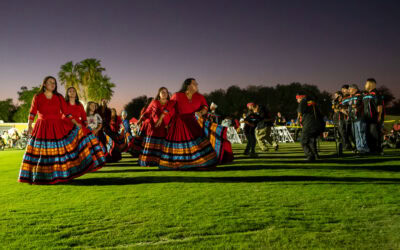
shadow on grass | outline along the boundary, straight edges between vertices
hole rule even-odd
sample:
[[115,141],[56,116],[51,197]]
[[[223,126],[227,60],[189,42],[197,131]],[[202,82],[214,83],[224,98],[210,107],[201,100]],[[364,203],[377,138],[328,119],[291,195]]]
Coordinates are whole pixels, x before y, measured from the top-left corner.
[[[289,163],[304,164],[313,164],[311,165],[320,164],[327,164],[331,163],[340,164],[362,164],[381,163],[393,161],[399,161],[398,156],[391,155],[383,156],[379,156],[379,158],[374,158],[374,156],[370,157],[366,156],[367,157],[357,157],[353,155],[348,156],[339,158],[335,155],[322,155],[320,160],[313,162],[309,162],[305,161],[305,156],[284,156],[286,157],[271,155],[266,156],[262,155],[254,158],[248,156],[242,157],[236,157],[235,160],[240,160],[237,162],[233,162],[240,164],[251,164],[258,163],[265,164],[284,163],[291,164]],[[285,160],[289,158],[291,160]],[[281,159],[280,161],[276,159]]]
[[313,176],[257,176],[235,177],[193,177],[171,176],[161,176],[145,177],[141,177],[117,177],[99,178],[77,179],[61,185],[93,186],[122,185],[127,185],[151,183],[230,183],[250,183],[273,182],[299,182],[300,185],[315,183],[322,184],[354,183],[361,184],[400,184],[400,178],[378,178],[356,177],[335,177]]
[[[396,172],[400,172],[400,166],[396,164],[392,165],[374,166],[366,166],[358,165],[360,166],[350,165],[337,165],[333,166],[327,165],[322,165],[315,163],[299,165],[294,165],[282,164],[282,162],[277,162],[280,164],[271,164],[245,165],[240,165],[238,164],[225,166],[221,165],[217,167],[214,171],[244,171],[267,170],[347,170],[370,171],[379,171]],[[164,171],[157,168],[153,168],[145,167],[139,168],[137,167],[133,169],[116,169],[104,168],[101,170],[92,173],[92,174],[119,173],[151,172],[159,172]],[[191,170],[185,170],[186,172]]]
[[101,170],[95,172],[91,172],[94,174],[111,173],[119,173],[140,172],[144,172],[161,171],[157,168],[142,167],[142,168],[129,169],[125,169],[121,170],[120,169],[112,170],[103,170],[104,168]]
[[108,163],[104,166],[105,168],[112,167],[137,167],[139,166],[137,162],[134,162],[130,163],[127,162],[123,163]]
[[280,164],[284,163],[289,164],[306,164],[313,165],[336,164],[342,164],[346,165],[359,164],[367,164],[382,163],[394,161],[399,161],[396,159],[383,159],[385,158],[379,159],[357,158],[348,159],[344,158],[345,159],[331,158],[323,158],[319,160],[313,162],[309,162],[305,161],[304,157],[298,157],[297,156],[298,160],[284,160],[287,158],[280,158],[283,160],[276,160],[276,158],[273,159],[275,160],[267,160],[272,158],[252,158],[254,159],[249,158],[247,158],[252,160],[242,160],[237,162],[237,164],[256,164],[254,163],[261,164]]
[[293,155],[284,156],[272,154],[259,153],[258,155],[259,156],[255,158],[248,156],[243,156],[245,155],[239,156],[235,156],[235,160],[249,159],[260,160],[277,159],[301,159],[305,157]]
[[297,165],[292,165],[282,164],[282,162],[278,162],[281,164],[267,165],[249,165],[245,166],[241,165],[219,166],[215,171],[226,171],[261,170],[265,169],[276,170],[300,170],[298,169],[311,170],[313,169],[318,170],[366,170],[381,171],[396,172],[400,172],[400,166],[397,164],[392,165],[374,166],[370,166],[338,165],[333,166],[327,165],[320,165],[315,163],[311,164]]

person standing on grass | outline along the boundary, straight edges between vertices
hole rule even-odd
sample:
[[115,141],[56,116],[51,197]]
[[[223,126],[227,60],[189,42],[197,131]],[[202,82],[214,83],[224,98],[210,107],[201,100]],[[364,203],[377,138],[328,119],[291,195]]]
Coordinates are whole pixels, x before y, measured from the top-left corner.
[[354,129],[354,134],[356,143],[356,147],[357,153],[362,155],[368,153],[369,151],[366,134],[366,123],[364,118],[363,101],[363,95],[359,90],[357,85],[353,84],[349,87],[351,97],[349,103],[349,108],[348,113]]
[[342,130],[342,134],[344,137],[343,141],[345,145],[343,145],[345,150],[354,151],[355,140],[353,135],[353,131],[352,122],[350,121],[348,112],[349,108],[349,102],[351,97],[350,94],[349,90],[349,86],[350,85],[346,84],[342,86],[341,91],[343,95],[341,105],[342,108],[341,111],[344,116],[344,120]]
[[259,114],[255,113],[253,107],[254,109],[255,104],[253,103],[249,103],[248,102],[247,107],[249,111],[245,119],[244,120],[245,125],[244,128],[244,132],[247,140],[247,144],[244,153],[244,155],[250,155],[250,157],[257,157],[257,155],[255,151],[256,142],[255,129],[260,119]]
[[253,111],[257,114],[260,120],[259,121],[256,126],[255,133],[256,138],[259,145],[262,151],[269,151],[267,142],[268,143],[274,147],[275,151],[277,151],[279,146],[278,145],[271,135],[271,131],[273,126],[273,119],[270,114],[270,113],[265,106],[260,106],[262,105],[255,104],[253,107]]
[[[33,184],[54,184],[60,182],[64,182],[80,176],[88,172],[97,170],[105,164],[105,158],[98,140],[91,134],[87,134],[81,129],[82,125],[76,121],[72,115],[67,112],[68,109],[64,97],[57,92],[57,82],[54,77],[49,76],[44,79],[38,94],[35,95],[33,99],[28,120],[28,135],[31,135],[23,158],[18,181]],[[38,118],[33,129],[32,124],[37,114]],[[63,120],[63,113],[68,120]]]
[[161,115],[156,124],[156,127],[162,126],[164,117],[171,120],[166,137],[163,143],[159,166],[160,169],[176,170],[187,169],[198,169],[203,170],[215,168],[218,163],[218,158],[216,153],[205,133],[203,129],[198,122],[196,117],[202,117],[207,114],[208,106],[204,96],[198,93],[198,82],[193,78],[188,78],[183,82],[181,90],[173,95],[167,107]]
[[116,110],[114,113],[114,119],[112,122],[112,110],[107,106],[108,102],[106,99],[102,99],[99,111],[100,117],[101,115],[102,123],[101,132],[99,133],[99,137],[101,141],[106,148],[107,152],[107,162],[117,162],[122,159],[121,153],[118,147],[120,138],[118,132],[113,131],[110,124],[113,124],[115,131],[117,121],[116,120]]
[[139,153],[138,161],[139,165],[147,167],[152,166],[159,166],[160,159],[161,155],[163,142],[167,134],[167,128],[169,121],[166,117],[162,120],[162,124],[156,127],[156,125],[167,106],[170,99],[168,89],[165,87],[161,87],[158,91],[155,97],[144,112],[141,119],[143,120],[140,137],[141,145]]
[[377,91],[376,86],[376,80],[373,78],[368,78],[365,84],[365,93],[363,98],[364,112],[366,122],[367,126],[367,140],[369,149],[371,153],[383,154],[382,145],[382,131],[384,119],[384,99],[381,93]]
[[333,114],[332,119],[334,123],[335,128],[335,139],[338,145],[338,155],[342,155],[343,150],[344,138],[345,138],[343,133],[344,123],[344,115],[341,110],[342,108],[341,104],[343,95],[341,91],[338,91],[334,93],[332,102],[332,106]]
[[297,94],[296,97],[298,104],[298,117],[301,122],[302,126],[302,131],[301,144],[308,161],[314,161],[319,158],[317,150],[317,137],[323,132],[324,128],[324,121],[315,101],[312,98],[308,97],[304,94]]
[[142,149],[142,146],[144,133],[142,133],[143,128],[144,129],[143,125],[144,127],[143,121],[149,118],[148,115],[150,114],[145,114],[145,112],[150,104],[153,100],[153,97],[149,97],[151,98],[147,98],[145,105],[143,107],[140,112],[139,120],[136,121],[136,135],[133,144],[133,148],[132,153],[134,156],[138,156],[140,153]]

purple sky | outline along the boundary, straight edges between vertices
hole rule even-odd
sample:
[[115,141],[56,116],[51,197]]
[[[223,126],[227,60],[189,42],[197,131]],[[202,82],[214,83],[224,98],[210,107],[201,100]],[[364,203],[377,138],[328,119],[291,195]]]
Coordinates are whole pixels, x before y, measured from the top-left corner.
[[19,87],[39,85],[46,75],[56,75],[61,65],[70,60],[77,62],[86,58],[94,57],[101,60],[106,72],[117,85],[111,105],[120,108],[138,95],[154,95],[160,86],[167,86],[171,92],[177,91],[185,77],[194,77],[199,81],[200,92],[209,92],[218,88],[225,88],[234,84],[239,86],[288,84],[295,81],[317,85],[323,90],[333,91],[345,83],[357,83],[361,88],[366,78],[375,77],[379,83],[388,87],[400,98],[400,86],[398,82],[400,69],[400,1],[285,1],[229,0],[197,1],[186,0],[98,1],[73,0],[65,1],[28,1],[2,0],[0,6],[0,100],[11,97],[16,99]]

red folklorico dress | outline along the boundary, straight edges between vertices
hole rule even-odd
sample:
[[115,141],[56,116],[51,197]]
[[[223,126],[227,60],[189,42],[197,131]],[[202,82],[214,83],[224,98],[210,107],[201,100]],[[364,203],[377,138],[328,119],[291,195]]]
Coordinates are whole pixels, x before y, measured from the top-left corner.
[[67,114],[71,115],[71,118],[75,119],[79,124],[81,124],[85,132],[89,132],[91,131],[87,129],[87,116],[83,106],[81,103],[72,105],[69,103],[67,103]]
[[115,133],[116,137],[115,139],[115,143],[118,148],[120,152],[124,152],[128,146],[125,140],[125,135],[123,129],[121,131],[121,127],[123,127],[122,120],[120,116],[116,116],[116,118],[110,120],[110,128],[113,133]]
[[[82,127],[82,128],[87,135],[91,137],[91,141],[92,140],[92,136],[90,135],[92,132],[90,128],[88,128],[87,114],[86,113],[82,104],[81,103],[72,105],[69,103],[67,103],[67,113],[71,115],[73,119],[83,126]],[[99,139],[94,133],[93,135],[98,141],[101,147],[105,157],[109,154],[108,153],[106,149]],[[69,119],[71,118],[64,117],[64,119]]]
[[94,171],[102,167],[105,163],[105,158],[98,140],[92,135],[87,135],[83,130],[76,126],[69,120],[62,119],[63,114],[68,118],[72,118],[71,114],[67,113],[68,107],[63,97],[59,94],[55,94],[49,99],[42,93],[35,96],[32,102],[29,119],[33,121],[37,113],[38,118],[33,129],[31,138],[28,143],[21,167],[18,182],[25,182],[33,184],[54,184],[60,182],[64,182],[80,176],[90,171]]
[[142,125],[140,133],[140,138],[141,146],[138,159],[139,166],[159,166],[160,157],[161,155],[161,150],[167,131],[166,127],[168,123],[167,118],[164,119],[162,124],[158,127],[154,127],[159,118],[168,105],[168,101],[166,104],[162,105],[159,100],[153,100],[149,105],[146,110],[143,114],[145,118],[146,117]]
[[205,134],[203,129],[198,122],[194,112],[200,111],[203,107],[208,109],[208,106],[204,96],[198,93],[193,94],[192,99],[188,99],[185,93],[178,92],[173,95],[166,111],[171,116],[171,120],[166,137],[163,143],[161,156],[159,166],[160,169],[194,169],[198,168],[202,169],[206,168],[215,167],[218,163],[218,157],[209,140]]

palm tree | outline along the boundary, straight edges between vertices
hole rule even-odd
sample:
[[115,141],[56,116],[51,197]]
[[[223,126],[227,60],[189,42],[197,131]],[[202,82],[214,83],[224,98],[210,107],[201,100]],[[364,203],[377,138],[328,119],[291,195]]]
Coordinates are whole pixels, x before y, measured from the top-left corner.
[[114,91],[111,89],[115,87],[115,84],[111,82],[111,78],[106,75],[103,75],[100,80],[93,83],[89,86],[88,91],[88,95],[89,99],[96,102],[100,102],[103,98],[104,99],[110,100],[114,92]]
[[70,87],[75,87],[77,91],[80,98],[81,98],[80,93],[80,81],[78,71],[78,65],[76,64],[74,65],[72,61],[70,61],[62,65],[58,74],[58,77],[61,85],[65,85],[65,89],[67,89]]
[[76,88],[79,97],[81,102],[85,104],[90,100],[98,102],[104,98],[110,100],[112,96],[114,91],[112,89],[116,86],[107,75],[102,75],[105,70],[101,65],[101,61],[97,59],[93,58],[88,58],[74,65],[72,61],[68,62],[61,66],[60,73],[59,71],[58,76],[62,86],[64,84],[66,89],[72,86]]
[[102,80],[102,72],[105,71],[105,68],[101,67],[101,61],[97,59],[93,58],[89,58],[80,62],[78,68],[81,83],[82,87],[81,92],[82,96],[82,100],[87,101],[89,97],[89,88],[90,86],[99,84]]

